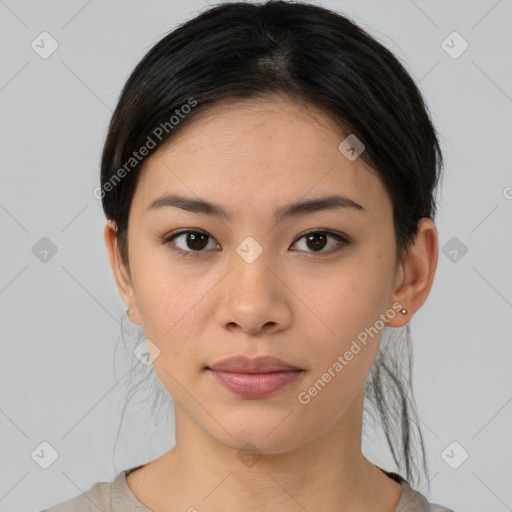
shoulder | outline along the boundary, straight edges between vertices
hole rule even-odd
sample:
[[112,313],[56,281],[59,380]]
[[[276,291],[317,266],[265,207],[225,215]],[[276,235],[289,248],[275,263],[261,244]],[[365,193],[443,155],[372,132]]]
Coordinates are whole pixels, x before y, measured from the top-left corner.
[[454,512],[453,510],[435,503],[429,502],[425,496],[411,487],[407,481],[403,480],[401,483],[402,495],[395,512]]
[[139,512],[147,512],[147,509],[138,501],[129,488],[126,482],[126,476],[142,466],[142,465],[120,471],[112,482],[97,482],[87,491],[64,502],[60,503],[41,511],[42,512],[95,512],[99,510],[102,512],[125,512],[128,510],[133,510]]
[[401,484],[402,491],[402,495],[395,512],[454,512],[453,510],[435,503],[429,502],[425,496],[419,492],[411,488],[408,482],[404,480]]
[[108,482],[96,482],[89,490],[82,494],[74,497],[64,502],[55,505],[40,512],[90,512],[93,510],[100,510],[103,512],[111,512],[110,500],[112,483]]
[[454,512],[453,510],[435,503],[429,502],[425,496],[411,487],[408,481],[396,473],[385,471],[385,473],[396,481],[401,484],[401,495],[398,503],[394,511],[395,512]]

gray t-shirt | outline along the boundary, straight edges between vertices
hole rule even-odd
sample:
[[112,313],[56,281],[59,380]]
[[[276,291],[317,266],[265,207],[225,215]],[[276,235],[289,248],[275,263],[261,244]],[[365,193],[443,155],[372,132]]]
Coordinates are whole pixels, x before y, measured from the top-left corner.
[[[143,505],[133,493],[127,483],[126,478],[130,473],[144,465],[140,465],[120,472],[112,482],[97,482],[85,493],[40,512],[95,512],[99,510],[103,512],[152,512]],[[397,474],[379,468],[401,485],[401,496],[394,512],[453,512],[453,510],[428,502],[424,495],[412,489],[407,481]]]

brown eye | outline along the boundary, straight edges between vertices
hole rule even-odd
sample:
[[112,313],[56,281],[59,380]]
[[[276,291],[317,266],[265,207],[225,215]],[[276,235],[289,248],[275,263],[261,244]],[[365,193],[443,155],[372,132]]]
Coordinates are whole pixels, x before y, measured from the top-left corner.
[[[324,254],[335,252],[341,248],[341,247],[350,244],[347,238],[335,232],[323,230],[317,230],[304,234],[299,238],[298,238],[294,245],[303,240],[306,248],[305,252]],[[335,240],[335,242],[329,244],[329,239]],[[329,245],[328,250],[322,250]]]
[[[213,238],[205,232],[193,230],[188,230],[172,234],[163,240],[173,251],[180,253],[184,256],[196,256],[203,252],[208,252],[204,249],[208,248],[208,244]],[[213,244],[213,248],[218,247],[218,244]]]
[[308,247],[314,250],[322,250],[327,244],[327,237],[325,233],[314,233],[306,236],[306,244],[308,244]]
[[[207,244],[212,243],[211,249],[220,248],[219,244],[215,244],[212,237],[205,232],[194,230],[184,230],[165,237],[162,241],[173,251],[185,256],[199,256],[203,253],[209,252]],[[292,249],[316,255],[330,254],[336,252],[346,245],[349,245],[350,241],[344,236],[338,233],[327,230],[317,230],[304,234],[295,241],[294,245],[296,245],[304,239],[305,248],[299,249]]]
[[194,232],[190,232],[186,234],[185,243],[188,247],[194,250],[201,250],[205,248],[207,244],[208,240],[208,235],[202,233]]

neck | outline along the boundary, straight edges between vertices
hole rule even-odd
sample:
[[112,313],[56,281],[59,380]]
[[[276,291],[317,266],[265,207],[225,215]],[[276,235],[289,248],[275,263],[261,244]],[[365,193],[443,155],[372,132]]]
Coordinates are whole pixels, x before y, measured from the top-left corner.
[[393,482],[362,455],[361,448],[361,418],[363,396],[362,392],[333,429],[322,436],[285,452],[268,453],[264,454],[238,450],[221,443],[211,437],[177,407],[176,412],[176,445],[161,457],[158,469],[158,503],[151,503],[152,510],[198,510],[202,512],[218,512],[275,510],[277,506],[281,512],[295,512],[307,510],[338,510],[349,512],[372,509],[377,504],[388,498],[390,506],[378,510],[393,510],[399,497],[399,485]]

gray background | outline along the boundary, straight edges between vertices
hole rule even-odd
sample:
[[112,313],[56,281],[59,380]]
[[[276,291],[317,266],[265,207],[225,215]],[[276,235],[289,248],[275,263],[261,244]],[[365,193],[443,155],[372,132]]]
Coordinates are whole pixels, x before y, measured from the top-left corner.
[[[205,1],[0,1],[0,147],[2,182],[0,193],[1,254],[0,263],[1,366],[0,427],[1,436],[0,511],[39,510],[79,494],[97,481],[111,481],[118,471],[154,459],[173,444],[172,419],[153,421],[149,407],[130,407],[114,453],[118,423],[136,359],[122,345],[121,330],[128,348],[137,343],[112,277],[103,240],[104,219],[99,201],[92,195],[99,182],[99,158],[107,124],[125,79],[146,51],[178,23],[190,18],[208,6]],[[441,248],[438,269],[430,299],[411,321],[414,350],[414,386],[432,474],[430,499],[461,512],[512,510],[511,366],[512,299],[511,244],[512,180],[512,65],[512,1],[338,1],[316,2],[351,16],[403,60],[422,90],[439,131],[446,161],[437,222]],[[56,51],[44,60],[30,45],[45,30],[59,43]],[[470,44],[467,50],[455,59],[440,44],[455,30]],[[365,452],[373,461],[393,470],[388,453],[366,439]],[[49,245],[46,236],[58,251],[41,262],[42,250]],[[53,452],[43,442],[49,443],[59,456],[46,470],[41,467]],[[461,40],[454,40],[451,51],[461,50]],[[455,469],[462,459],[464,449],[470,456]]]

